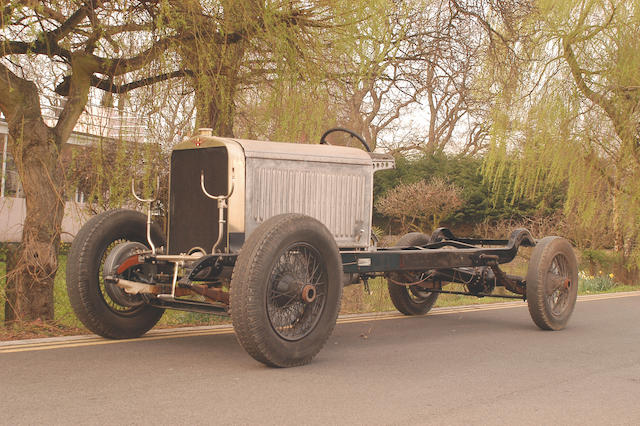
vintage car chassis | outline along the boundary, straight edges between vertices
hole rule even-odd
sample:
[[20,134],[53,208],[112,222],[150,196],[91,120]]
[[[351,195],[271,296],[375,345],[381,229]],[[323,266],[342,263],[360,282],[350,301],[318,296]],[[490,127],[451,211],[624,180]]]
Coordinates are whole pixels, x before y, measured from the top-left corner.
[[[72,308],[88,329],[107,338],[138,338],[155,325],[166,308],[230,316],[239,342],[252,357],[269,366],[288,367],[309,363],[331,335],[340,309],[343,286],[361,283],[368,292],[371,278],[385,277],[392,304],[405,315],[425,315],[441,293],[488,296],[526,300],[534,323],[544,330],[559,330],[565,327],[576,303],[578,279],[577,262],[570,243],[561,237],[547,237],[536,241],[526,229],[515,229],[507,240],[459,238],[446,228],[439,228],[430,235],[414,232],[402,236],[395,247],[378,247],[371,232],[373,173],[393,166],[393,159],[373,153],[358,135],[345,129],[331,129],[320,140],[333,131],[344,131],[361,141],[368,152],[353,148],[310,146],[218,138],[208,135],[189,139],[173,149],[170,184],[169,223],[166,235],[152,221],[152,200],[137,196],[132,182],[133,197],[147,205],[147,215],[131,210],[111,210],[89,219],[74,239],[67,263],[67,288]],[[525,278],[505,273],[500,266],[513,260],[521,247],[533,247]],[[447,288],[450,283],[462,284],[462,289]],[[509,292],[494,292],[498,286]]]

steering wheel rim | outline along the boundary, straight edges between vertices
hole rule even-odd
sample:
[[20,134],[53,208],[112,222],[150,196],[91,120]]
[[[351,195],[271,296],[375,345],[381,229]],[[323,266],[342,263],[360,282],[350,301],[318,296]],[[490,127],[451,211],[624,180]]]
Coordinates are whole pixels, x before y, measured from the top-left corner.
[[340,127],[336,127],[328,130],[324,132],[320,139],[320,144],[332,145],[326,141],[326,137],[331,133],[340,131],[349,134],[351,137],[355,138],[363,145],[367,152],[372,152],[371,148],[365,140],[360,135],[353,131],[349,129]]

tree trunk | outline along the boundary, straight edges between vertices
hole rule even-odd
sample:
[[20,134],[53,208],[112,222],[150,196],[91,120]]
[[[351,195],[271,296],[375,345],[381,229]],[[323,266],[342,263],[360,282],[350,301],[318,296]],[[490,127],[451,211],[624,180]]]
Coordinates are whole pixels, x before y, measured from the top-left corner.
[[[5,294],[5,323],[9,323],[16,320],[14,311],[13,310],[13,306],[15,306],[16,296],[15,289],[15,285],[12,279],[13,275],[11,274],[5,274],[6,291]],[[9,244],[6,249],[6,257],[5,259],[6,271],[11,271],[15,269],[16,260],[17,246],[13,244]]]
[[233,130],[235,109],[234,99],[236,90],[234,81],[226,76],[219,75],[212,78],[217,82],[207,90],[203,88],[196,90],[196,105],[197,109],[196,128],[205,127],[213,129],[213,134],[220,136],[230,137],[234,136]]
[[233,0],[222,0],[221,4],[224,11],[224,20],[221,25],[224,34],[243,34],[240,39],[218,47],[219,53],[212,58],[210,51],[203,55],[198,44],[192,46],[193,50],[186,55],[198,64],[199,76],[195,77],[194,85],[196,89],[197,127],[211,127],[215,135],[231,137],[235,136],[233,132],[235,110],[235,99],[240,80],[240,70],[247,45],[252,33],[260,27],[260,19],[264,9],[264,1],[260,0],[241,1]]
[[216,69],[209,69],[202,75],[194,77],[198,80],[193,83],[196,88],[196,102],[197,114],[196,121],[197,127],[207,127],[212,128],[215,135],[230,137],[235,136],[233,131],[235,111],[235,100],[239,79],[240,66],[245,51],[244,42],[240,41],[227,47],[225,55],[219,59],[222,63],[220,72]]
[[621,252],[624,244],[619,205],[619,192],[614,188],[611,195],[612,203],[612,221],[614,242],[614,250],[617,252]]
[[26,217],[23,226],[22,240],[16,252],[12,270],[7,271],[9,278],[7,292],[13,297],[6,318],[19,321],[52,320],[54,316],[53,286],[58,264],[58,254],[60,243],[60,231],[64,211],[63,188],[63,172],[59,162],[59,154],[53,131],[47,127],[40,116],[30,117],[25,114],[23,123],[10,122],[9,128],[11,152],[21,177],[26,201]]

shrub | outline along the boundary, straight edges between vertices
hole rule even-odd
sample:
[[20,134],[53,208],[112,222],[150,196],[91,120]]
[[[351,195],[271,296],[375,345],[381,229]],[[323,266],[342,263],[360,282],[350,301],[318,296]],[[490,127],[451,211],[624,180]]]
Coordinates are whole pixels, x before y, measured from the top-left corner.
[[400,221],[403,233],[409,231],[421,231],[436,228],[444,218],[448,216],[462,205],[461,188],[441,178],[436,177],[428,181],[424,180],[409,184],[402,184],[388,191],[376,204],[377,210],[382,214]]

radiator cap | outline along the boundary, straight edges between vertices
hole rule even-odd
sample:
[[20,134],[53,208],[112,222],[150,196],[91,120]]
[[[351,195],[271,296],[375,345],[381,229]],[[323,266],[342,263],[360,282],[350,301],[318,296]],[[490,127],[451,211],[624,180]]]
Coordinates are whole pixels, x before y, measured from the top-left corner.
[[200,136],[213,136],[213,129],[211,128],[200,128],[197,130],[197,134]]

